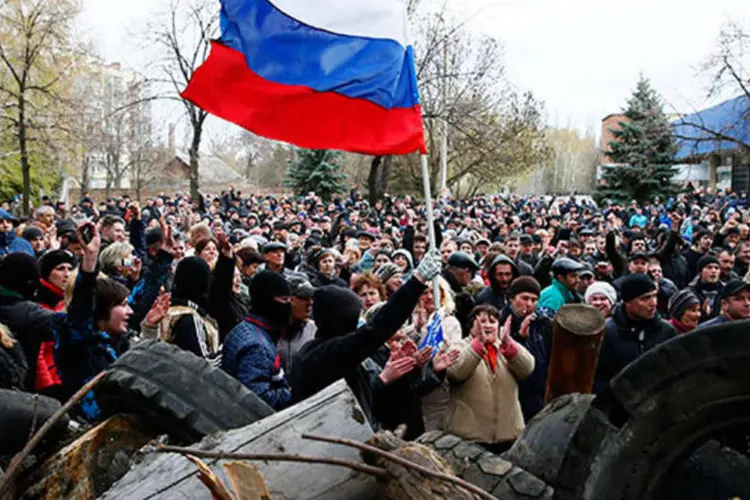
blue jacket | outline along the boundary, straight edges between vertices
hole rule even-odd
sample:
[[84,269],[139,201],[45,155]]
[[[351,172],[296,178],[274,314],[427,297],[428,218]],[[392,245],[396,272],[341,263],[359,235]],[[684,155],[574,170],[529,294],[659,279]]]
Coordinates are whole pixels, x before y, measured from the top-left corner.
[[25,239],[17,237],[13,231],[6,233],[0,232],[0,258],[10,253],[24,253],[33,257],[35,257],[34,251],[30,243]]
[[270,328],[262,318],[251,314],[242,322],[230,331],[226,338],[223,346],[222,361],[222,367],[225,372],[236,378],[273,408],[278,411],[290,405],[292,400],[290,388],[284,376],[276,346],[268,331]]
[[537,312],[543,316],[552,318],[563,305],[574,303],[578,303],[579,301],[576,295],[556,279],[553,279],[551,285],[542,290],[537,306]]
[[635,213],[631,218],[629,222],[629,227],[634,228],[632,227],[638,226],[642,228],[646,227],[648,223],[648,219],[644,214],[639,215]]

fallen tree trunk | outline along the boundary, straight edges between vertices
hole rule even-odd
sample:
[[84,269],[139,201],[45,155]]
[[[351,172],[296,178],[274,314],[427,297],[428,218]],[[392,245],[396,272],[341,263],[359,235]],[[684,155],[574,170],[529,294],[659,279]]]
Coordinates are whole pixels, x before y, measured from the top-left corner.
[[[300,439],[303,433],[316,433],[339,436],[365,442],[373,433],[353,394],[343,380],[313,397],[282,412],[274,414],[246,427],[208,436],[193,448],[200,450],[236,453],[273,454],[287,453],[331,457],[358,462],[358,451],[330,444],[323,444]],[[367,500],[377,498],[377,481],[370,475],[336,466],[275,461],[271,462],[255,462],[274,500],[285,499]],[[135,500],[206,499],[207,491],[196,475],[195,465],[180,455],[144,453],[142,459],[116,484],[101,499]],[[225,484],[229,484],[225,471],[217,459],[205,461]]]

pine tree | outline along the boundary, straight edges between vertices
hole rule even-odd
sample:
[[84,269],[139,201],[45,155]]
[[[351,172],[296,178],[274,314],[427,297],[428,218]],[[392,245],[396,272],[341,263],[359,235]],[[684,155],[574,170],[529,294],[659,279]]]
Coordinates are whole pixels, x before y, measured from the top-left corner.
[[648,80],[641,76],[635,91],[628,101],[624,114],[627,120],[621,121],[618,128],[611,130],[615,140],[609,142],[607,154],[618,166],[608,167],[602,176],[606,183],[598,187],[597,196],[599,201],[609,199],[626,202],[634,199],[640,203],[650,201],[656,196],[664,198],[677,194],[680,188],[671,182],[677,170],[673,165],[673,159],[676,149],[670,124],[664,112],[660,98],[652,88]]
[[342,152],[331,150],[313,150],[296,148],[294,160],[289,161],[286,174],[285,185],[294,189],[296,195],[305,195],[312,191],[326,200],[330,199],[336,194],[344,192],[346,188],[344,183],[347,178],[346,174],[342,172],[343,168],[342,164],[343,156]]

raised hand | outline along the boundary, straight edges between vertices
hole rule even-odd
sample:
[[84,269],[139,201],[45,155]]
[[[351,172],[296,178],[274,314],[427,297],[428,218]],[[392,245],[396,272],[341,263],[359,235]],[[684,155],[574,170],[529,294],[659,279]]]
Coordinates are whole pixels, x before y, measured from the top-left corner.
[[471,342],[471,346],[474,351],[480,356],[484,356],[488,353],[482,336],[478,336],[473,338]]
[[398,357],[398,355],[391,351],[391,356],[379,376],[384,385],[389,385],[398,380],[413,370],[416,366],[416,361],[411,357]]
[[532,313],[525,317],[521,325],[519,335],[523,338],[528,338],[529,334],[529,329],[531,324],[536,318],[536,314]]
[[511,337],[511,332],[512,316],[513,315],[509,314],[500,332],[500,341],[501,345],[505,345],[509,342]]
[[81,264],[81,269],[86,272],[93,272],[96,270],[101,243],[99,229],[93,222],[85,221],[80,224],[77,229],[78,238],[82,245],[84,250],[84,255]]
[[156,326],[167,316],[169,308],[171,307],[171,294],[162,292],[152,306],[152,307],[146,316],[145,320],[148,325]]
[[460,350],[456,349],[451,350],[442,352],[435,356],[432,363],[432,368],[434,372],[439,373],[444,371],[452,366],[459,359],[460,355]]
[[432,356],[433,349],[431,346],[427,346],[418,351],[413,357],[418,367],[421,367],[425,365],[431,360]]
[[171,254],[172,254],[174,249],[175,243],[172,226],[167,223],[166,215],[163,215],[159,221],[161,231],[163,236],[162,249]]
[[426,253],[416,270],[416,276],[420,281],[425,282],[430,281],[436,277],[441,271],[442,263],[439,252],[436,250]]

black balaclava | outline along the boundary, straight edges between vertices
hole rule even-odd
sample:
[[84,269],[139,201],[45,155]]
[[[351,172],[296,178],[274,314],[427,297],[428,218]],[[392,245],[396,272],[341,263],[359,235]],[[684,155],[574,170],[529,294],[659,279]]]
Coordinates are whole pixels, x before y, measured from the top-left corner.
[[6,256],[0,264],[0,286],[17,293],[27,300],[33,300],[35,296],[39,286],[40,273],[39,266],[35,258],[23,253],[11,253]]
[[291,291],[288,282],[281,274],[268,270],[264,270],[256,275],[252,280],[250,285],[251,307],[251,312],[256,315],[266,320],[273,328],[278,329],[284,328],[288,325],[291,315],[291,303],[281,303],[275,300],[276,297],[290,297]]
[[313,318],[317,328],[316,338],[328,338],[340,336],[356,330],[362,308],[362,301],[355,293],[348,289],[333,285],[329,285],[317,289],[314,294],[313,307]]
[[184,258],[178,265],[175,272],[174,281],[172,289],[172,304],[187,306],[189,301],[193,303],[204,313],[208,305],[208,298],[211,275],[211,271],[209,265],[201,258],[193,256]]

